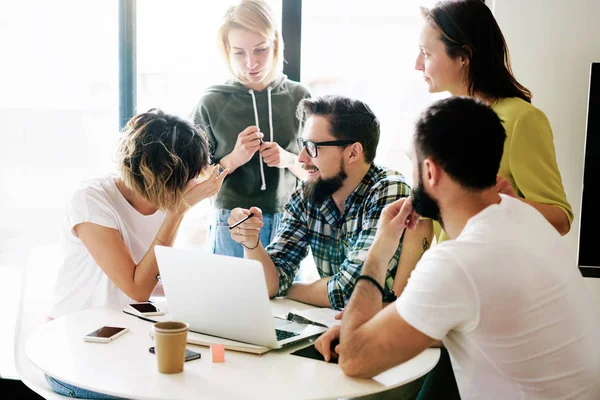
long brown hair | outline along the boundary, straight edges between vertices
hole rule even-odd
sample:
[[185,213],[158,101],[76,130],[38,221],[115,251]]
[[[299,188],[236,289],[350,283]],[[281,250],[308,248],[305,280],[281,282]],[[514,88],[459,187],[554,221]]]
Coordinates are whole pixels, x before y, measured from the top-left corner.
[[453,0],[438,2],[432,9],[421,8],[422,14],[431,25],[441,33],[440,38],[445,46],[446,52],[450,58],[455,59],[460,56],[466,56],[469,60],[467,75],[467,84],[469,95],[481,94],[492,99],[512,97],[517,97],[531,103],[531,92],[517,81],[513,74],[510,62],[510,57],[505,39],[496,21],[489,8],[480,0]]

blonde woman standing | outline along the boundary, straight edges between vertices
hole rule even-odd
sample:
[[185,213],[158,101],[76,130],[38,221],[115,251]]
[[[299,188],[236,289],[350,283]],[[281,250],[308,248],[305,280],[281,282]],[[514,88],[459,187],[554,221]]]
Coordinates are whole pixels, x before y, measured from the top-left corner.
[[299,83],[289,80],[283,73],[283,39],[269,5],[263,1],[247,0],[233,6],[226,12],[223,23],[218,33],[218,46],[233,78],[225,83],[209,87],[200,100],[193,113],[194,122],[206,131],[210,142],[213,161],[229,171],[222,188],[215,201],[216,211],[211,224],[207,250],[216,254],[243,257],[243,246],[232,240],[226,222],[233,208],[257,206],[263,211],[263,226],[260,239],[264,246],[268,245],[277,229],[286,202],[296,187],[297,178],[303,179],[305,172],[296,161],[298,150],[296,142],[300,127],[295,111],[299,102],[310,95],[307,89]]

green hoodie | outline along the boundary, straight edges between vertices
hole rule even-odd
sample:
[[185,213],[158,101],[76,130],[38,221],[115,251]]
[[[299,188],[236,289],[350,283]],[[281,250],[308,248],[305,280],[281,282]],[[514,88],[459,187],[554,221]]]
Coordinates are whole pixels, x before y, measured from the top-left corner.
[[[297,105],[303,98],[310,97],[309,91],[299,83],[289,80],[284,74],[263,91],[251,91],[235,80],[231,80],[222,85],[216,85],[208,88],[193,112],[193,122],[207,133],[211,146],[212,160],[216,163],[233,151],[238,135],[249,126],[258,125],[260,130],[264,135],[264,141],[275,141],[285,150],[297,154],[299,150],[295,140],[300,130],[299,122],[295,115]],[[226,178],[221,189],[216,198],[216,208],[231,209],[238,207],[249,208],[257,205],[266,214],[281,213],[291,194],[295,190],[297,179],[287,168],[270,167],[260,161],[260,155],[257,151],[249,162],[238,168]],[[269,131],[272,122],[273,132]],[[269,96],[272,100],[269,108]],[[254,117],[258,115],[258,123]]]

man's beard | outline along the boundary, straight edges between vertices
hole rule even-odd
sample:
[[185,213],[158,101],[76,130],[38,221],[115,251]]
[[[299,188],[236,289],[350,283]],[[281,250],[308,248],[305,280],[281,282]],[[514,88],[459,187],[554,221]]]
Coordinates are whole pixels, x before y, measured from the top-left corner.
[[437,201],[427,193],[424,189],[423,182],[421,177],[419,174],[419,180],[418,184],[413,187],[412,196],[412,202],[413,208],[420,216],[432,219],[439,222],[443,227],[443,222],[441,216],[440,209]]
[[304,183],[303,193],[305,198],[310,199],[315,204],[319,206],[330,196],[342,187],[347,177],[343,163],[340,164],[340,170],[336,176],[329,178],[319,178],[313,182],[309,181]]

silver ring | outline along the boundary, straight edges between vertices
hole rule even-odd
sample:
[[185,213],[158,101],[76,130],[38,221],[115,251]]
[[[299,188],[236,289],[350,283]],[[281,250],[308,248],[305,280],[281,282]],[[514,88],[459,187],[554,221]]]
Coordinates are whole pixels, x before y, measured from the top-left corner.
[[237,234],[240,235],[241,235],[239,226],[237,229]]

